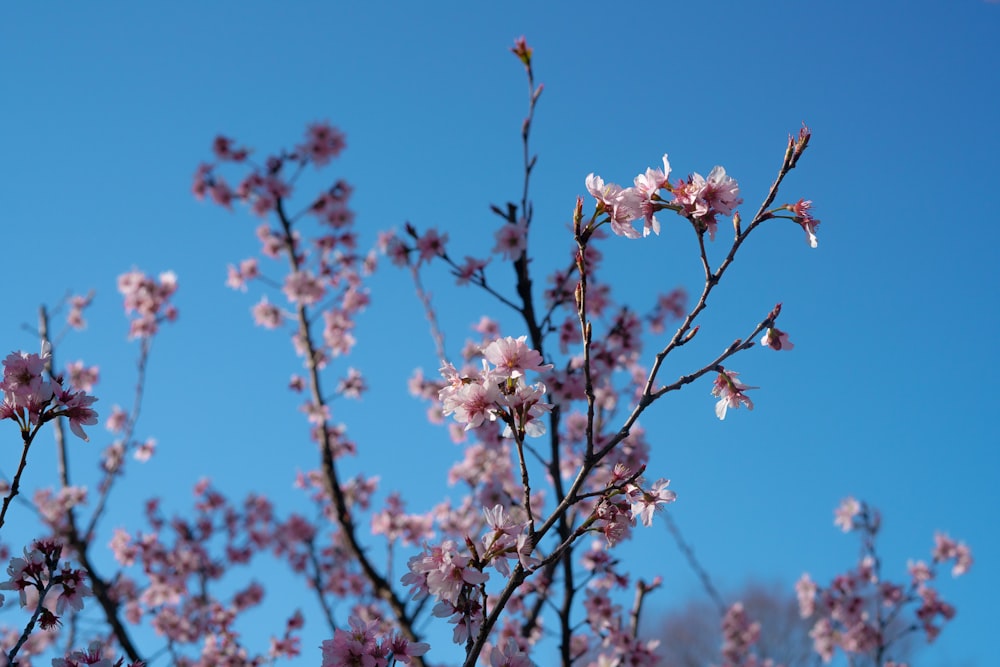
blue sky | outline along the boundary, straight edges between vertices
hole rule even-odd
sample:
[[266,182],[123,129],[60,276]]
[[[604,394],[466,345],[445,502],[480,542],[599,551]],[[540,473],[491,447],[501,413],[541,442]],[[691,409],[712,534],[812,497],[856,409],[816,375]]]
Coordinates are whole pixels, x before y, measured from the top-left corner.
[[[749,329],[777,301],[797,349],[785,356],[754,349],[731,364],[758,390],[755,410],[716,420],[707,381],[688,388],[642,420],[653,444],[652,475],[670,477],[680,497],[673,514],[713,576],[726,588],[755,577],[791,583],[806,569],[821,582],[852,564],[857,545],[832,527],[832,509],[847,494],[866,499],[883,510],[885,571],[903,576],[907,558],[926,558],[935,529],[969,542],[977,562],[967,579],[942,584],[959,617],[916,664],[945,667],[992,665],[992,594],[999,590],[997,409],[998,233],[995,218],[1000,5],[974,0],[939,2],[748,3],[723,0],[712,4],[670,3],[622,12],[605,3],[237,3],[7,5],[0,9],[0,99],[4,100],[0,139],[6,286],[0,352],[37,347],[21,324],[33,324],[39,303],[55,303],[68,291],[98,290],[87,331],[67,338],[59,357],[101,365],[101,413],[129,400],[136,346],[127,344],[115,277],[130,268],[178,273],[180,320],[157,339],[140,433],[158,438],[160,453],[147,467],[133,470],[117,497],[122,525],[134,525],[136,500],[156,492],[181,509],[195,480],[207,475],[234,498],[253,488],[293,505],[293,471],[314,465],[303,422],[284,385],[300,365],[282,336],[253,328],[248,311],[255,298],[225,288],[225,266],[254,253],[256,218],[195,202],[189,194],[192,172],[220,131],[267,153],[297,142],[306,123],[326,118],[348,134],[348,151],[326,174],[352,182],[362,243],[407,221],[448,231],[455,255],[484,254],[493,244],[494,219],[486,207],[517,198],[521,180],[519,132],[526,96],[523,72],[507,49],[523,33],[534,46],[537,81],[545,84],[536,119],[535,236],[539,271],[565,263],[570,242],[566,224],[589,171],[623,184],[668,152],[677,176],[723,164],[740,182],[747,212],[757,206],[781,161],[785,138],[805,121],[814,132],[812,145],[779,199],[813,199],[821,223],[816,251],[791,224],[766,227],[736,261],[727,287],[712,298],[696,353],[666,371],[677,376]],[[458,455],[442,433],[422,423],[424,406],[407,398],[405,381],[414,367],[436,368],[434,349],[406,274],[387,267],[372,281],[373,305],[362,320],[354,364],[367,374],[373,392],[337,415],[367,451],[353,464],[429,507],[444,487],[444,467]],[[607,267],[621,299],[649,305],[656,290],[699,287],[694,241],[677,219],[657,238],[606,244]],[[700,591],[660,525],[635,542],[642,561],[658,564],[667,581],[651,610],[677,605]],[[454,351],[481,314],[503,312],[470,290],[456,289],[443,271],[427,276]],[[41,451],[29,467],[29,489],[51,475]],[[317,664],[319,635],[306,635],[304,664]],[[106,444],[98,432],[90,445],[77,444],[81,462]],[[294,604],[295,593],[276,592],[278,605]],[[505,334],[521,335],[504,313]]]

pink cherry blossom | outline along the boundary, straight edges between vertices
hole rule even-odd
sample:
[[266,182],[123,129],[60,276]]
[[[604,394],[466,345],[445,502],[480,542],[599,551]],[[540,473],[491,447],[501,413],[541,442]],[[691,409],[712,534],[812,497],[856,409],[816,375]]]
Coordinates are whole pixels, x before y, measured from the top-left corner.
[[150,460],[156,449],[157,442],[154,438],[149,438],[138,445],[133,455],[136,461],[145,462]]
[[817,238],[815,233],[816,227],[820,224],[819,220],[814,218],[811,213],[812,201],[801,199],[794,204],[786,205],[785,208],[795,214],[794,220],[801,226],[806,233],[807,237],[807,241],[812,248],[816,248],[818,244]]
[[616,234],[628,238],[640,238],[640,234],[632,225],[633,221],[643,217],[642,204],[642,195],[632,188],[624,188],[612,183],[605,184],[602,178],[592,173],[587,176],[585,183],[588,191],[598,201],[598,212],[606,213],[609,217],[612,231]]
[[136,314],[136,319],[131,320],[129,338],[142,338],[154,335],[158,330],[158,324],[164,320],[173,321],[177,316],[177,309],[169,301],[178,288],[177,276],[172,271],[162,272],[157,279],[135,270],[118,277],[118,289],[124,298],[124,307],[127,315]]
[[77,390],[89,392],[93,390],[93,386],[99,381],[99,368],[96,366],[85,367],[82,361],[71,362],[67,367],[67,371],[69,378],[70,386]]
[[[481,260],[467,255],[463,264],[455,270],[456,282],[459,285],[467,284],[473,277],[479,275],[491,260]],[[498,248],[500,244],[500,240],[498,238]]]
[[800,614],[802,618],[809,618],[815,613],[816,607],[815,603],[817,594],[817,587],[808,574],[804,573],[796,583],[795,588],[799,606]]
[[325,289],[321,281],[310,270],[300,270],[287,275],[283,288],[284,293],[291,303],[306,305],[314,304],[321,300],[325,293]]
[[527,247],[527,232],[528,230],[526,221],[522,220],[515,224],[505,224],[500,227],[495,234],[496,244],[491,252],[499,254],[505,259],[513,261],[519,259],[525,251]]
[[248,155],[248,150],[245,148],[236,148],[235,143],[232,139],[218,134],[213,143],[213,152],[218,160],[225,161],[241,162],[245,160]]
[[842,529],[845,533],[851,531],[854,527],[854,519],[862,512],[862,507],[860,503],[852,497],[847,497],[841,503],[835,511],[835,524]]
[[552,365],[543,365],[541,354],[526,345],[526,336],[515,338],[508,336],[494,341],[483,349],[483,355],[489,362],[495,366],[499,377],[508,377],[513,378],[522,377],[527,370],[541,371],[551,369]]
[[86,328],[86,322],[83,316],[83,312],[91,303],[93,299],[93,292],[85,296],[75,295],[70,298],[69,302],[71,307],[67,317],[67,323],[73,328],[77,330],[82,330]]
[[658,235],[660,231],[660,224],[655,215],[659,198],[658,192],[669,185],[670,166],[667,154],[663,154],[663,169],[647,168],[645,173],[637,175],[634,180],[635,190],[640,196],[640,208],[644,222],[643,236],[648,236],[651,231]]
[[787,333],[775,327],[768,327],[761,341],[761,344],[774,350],[793,350],[794,344],[790,342],[789,337]]
[[112,412],[105,422],[105,426],[111,433],[119,433],[124,429],[127,424],[128,419],[128,415],[120,406],[116,405],[112,407]]
[[280,327],[285,316],[275,304],[270,303],[266,296],[262,296],[261,299],[251,310],[255,324],[270,329],[274,329]]
[[445,254],[445,246],[448,240],[448,234],[439,234],[437,230],[432,228],[419,237],[416,242],[416,248],[418,252],[418,260],[420,263],[429,261],[435,257],[441,256]]
[[346,147],[345,135],[327,122],[319,122],[308,125],[305,142],[297,148],[303,160],[311,160],[315,166],[322,166],[326,164],[333,158],[337,157]]
[[532,667],[533,664],[525,652],[521,651],[516,641],[512,639],[508,639],[499,646],[493,646],[489,653],[489,667]]
[[679,181],[673,188],[674,200],[681,208],[680,213],[700,224],[699,232],[706,231],[713,240],[717,226],[716,216],[720,214],[729,216],[734,213],[735,207],[742,203],[737,182],[727,175],[723,167],[717,166],[712,169],[707,179],[697,173],[693,173],[687,181]]
[[449,415],[454,413],[456,421],[465,425],[465,431],[481,426],[485,421],[494,421],[496,417],[496,410],[502,397],[499,390],[495,384],[483,385],[476,383],[465,384],[448,394],[443,400],[443,415]]
[[676,493],[666,488],[670,484],[669,480],[661,478],[656,482],[647,491],[634,484],[629,484],[626,488],[626,492],[631,504],[632,517],[640,521],[647,527],[651,526],[654,512],[660,510],[663,506],[676,500]]
[[733,371],[724,370],[718,374],[713,386],[712,394],[720,399],[716,406],[716,415],[720,420],[724,420],[729,408],[738,408],[741,404],[746,406],[749,410],[753,410],[753,402],[743,393],[747,390],[757,389],[757,387],[747,386],[735,378],[740,374]]
[[711,171],[707,179],[705,189],[702,194],[711,208],[724,215],[732,215],[736,207],[744,202],[739,196],[739,187],[735,179],[728,175],[723,167],[717,165]]
[[99,399],[81,392],[65,394],[59,399],[62,406],[58,413],[68,418],[72,432],[85,441],[90,441],[81,426],[97,424],[98,420],[97,412],[89,407]]
[[952,569],[952,575],[956,577],[966,573],[973,563],[971,552],[968,546],[961,542],[957,542],[944,533],[939,532],[934,535],[935,546],[931,554],[935,563],[954,559],[955,563]]

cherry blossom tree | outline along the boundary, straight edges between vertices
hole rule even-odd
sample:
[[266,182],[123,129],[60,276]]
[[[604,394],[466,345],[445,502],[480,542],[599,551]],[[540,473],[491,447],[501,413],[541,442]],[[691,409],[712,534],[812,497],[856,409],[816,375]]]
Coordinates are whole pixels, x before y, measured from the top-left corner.
[[[434,658],[424,630],[428,622],[447,624],[466,665],[527,666],[550,644],[560,665],[654,665],[659,641],[639,635],[643,602],[661,583],[633,578],[627,566],[631,533],[649,527],[677,500],[664,470],[649,471],[649,441],[639,420],[668,396],[696,383],[706,394],[706,418],[722,418],[767,396],[735,371],[739,355],[792,351],[789,334],[777,327],[782,304],[761,304],[755,321],[733,323],[742,332],[719,351],[691,362],[686,373],[668,376],[664,365],[698,335],[710,295],[728,283],[729,268],[761,225],[795,227],[815,249],[819,222],[808,199],[778,197],[812,140],[805,125],[788,138],[772,184],[748,214],[739,184],[722,166],[678,177],[667,155],[623,187],[592,173],[580,182],[588,194],[566,206],[573,220],[563,267],[547,276],[536,275],[534,266],[531,129],[543,88],[535,83],[532,50],[522,37],[512,49],[525,71],[528,87],[527,112],[522,125],[523,187],[516,202],[491,206],[498,220],[492,247],[453,252],[447,232],[406,222],[401,233],[383,232],[375,248],[360,250],[348,182],[338,179],[316,196],[297,192],[302,176],[332,165],[348,146],[345,134],[325,121],[309,125],[301,143],[265,157],[231,137],[219,136],[193,178],[194,197],[256,216],[260,252],[228,267],[227,285],[260,294],[251,314],[256,325],[288,334],[297,363],[286,390],[298,394],[318,461],[295,481],[314,511],[282,513],[260,494],[234,501],[207,479],[198,481],[190,511],[168,515],[155,497],[145,503],[145,525],[116,530],[110,546],[116,565],[112,573],[96,567],[97,530],[114,507],[113,491],[126,466],[151,460],[157,443],[137,431],[152,343],[178,315],[170,300],[179,282],[170,271],[153,278],[135,269],[119,278],[131,338],[140,342],[133,405],[109,410],[106,425],[113,436],[93,495],[75,482],[61,417],[79,439],[99,419],[93,407],[100,369],[79,361],[57,371],[49,311],[42,309],[37,331],[43,354],[12,353],[4,362],[2,419],[15,422],[25,446],[0,512],[1,528],[19,491],[29,449],[43,425],[50,424],[60,453],[56,487],[37,490],[29,504],[41,520],[38,539],[10,562],[5,590],[16,591],[29,619],[3,637],[8,662],[28,666],[33,658],[56,650],[55,665],[101,664],[262,665],[308,653],[299,643],[305,622],[326,623],[328,638],[314,657],[322,666],[425,664]],[[411,511],[402,489],[380,490],[378,476],[351,471],[351,458],[362,448],[337,419],[333,399],[355,399],[368,391],[364,370],[350,365],[357,323],[372,298],[367,282],[383,257],[408,273],[429,321],[439,368],[415,373],[408,386],[463,453],[447,475],[464,492],[460,502],[444,501],[426,511]],[[917,615],[929,640],[954,612],[929,586],[933,567],[914,563],[910,586],[884,584],[876,561],[865,560],[864,569],[823,589],[804,578],[797,587],[804,615],[819,617],[812,629],[817,654],[828,660],[837,648],[890,665],[892,640],[884,635],[895,609],[920,601]],[[653,295],[651,310],[630,305],[605,278],[602,249],[614,244],[653,242],[666,224],[689,228],[702,287],[691,299],[681,287]],[[503,331],[495,316],[476,320],[481,339],[450,355],[432,297],[423,287],[426,272],[446,272],[489,303],[517,315],[517,330]],[[320,617],[307,619],[300,610],[274,620],[268,643],[241,633],[240,618],[263,601],[266,583],[244,579],[234,588],[228,575],[266,559],[282,561],[313,598]],[[760,629],[736,603],[723,612],[723,665],[761,664],[753,651]],[[932,559],[964,573],[972,561],[967,546],[941,535]],[[861,503],[843,513],[851,527],[873,537],[872,512]],[[70,299],[67,325],[81,327],[91,296]],[[889,611],[863,609],[861,590],[874,587]],[[84,604],[100,608],[99,628],[83,623]],[[159,645],[142,645],[136,635],[141,626],[154,629]]]

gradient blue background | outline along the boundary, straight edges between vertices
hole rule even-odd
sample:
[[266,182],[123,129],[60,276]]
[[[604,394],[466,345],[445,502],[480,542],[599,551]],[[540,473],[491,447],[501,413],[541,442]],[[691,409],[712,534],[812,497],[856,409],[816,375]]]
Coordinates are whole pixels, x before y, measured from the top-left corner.
[[[252,489],[271,495],[283,510],[298,506],[292,472],[316,464],[297,402],[283,387],[300,365],[283,335],[252,328],[248,309],[257,299],[225,288],[225,265],[256,253],[255,218],[192,200],[191,173],[220,131],[267,153],[298,142],[305,124],[326,118],[347,132],[349,150],[324,175],[351,181],[363,244],[407,220],[448,231],[454,256],[487,254],[496,224],[486,205],[517,199],[521,180],[519,130],[527,100],[522,68],[506,49],[523,33],[534,47],[537,79],[545,84],[534,132],[539,161],[534,182],[536,275],[567,261],[569,213],[591,170],[622,184],[668,152],[678,176],[723,164],[740,182],[748,213],[757,206],[779,165],[786,136],[807,122],[814,142],[780,200],[813,199],[821,223],[817,251],[789,224],[768,225],[742,254],[707,312],[698,347],[665,368],[665,380],[699,365],[783,301],[782,323],[798,347],[789,355],[754,349],[731,363],[754,386],[757,409],[715,420],[709,382],[700,382],[661,404],[643,421],[654,447],[650,475],[670,477],[679,496],[673,514],[718,584],[731,590],[750,577],[791,584],[806,569],[820,582],[853,564],[857,544],[832,526],[832,509],[849,493],[879,506],[886,518],[881,551],[886,574],[902,578],[907,558],[926,558],[938,528],[970,543],[977,562],[967,579],[941,584],[959,616],[913,664],[946,667],[994,665],[998,577],[997,292],[996,156],[1000,145],[1000,5],[979,0],[854,2],[767,2],[665,3],[618,8],[606,3],[198,3],[6,4],[0,11],[0,181],[5,279],[0,351],[37,348],[30,332],[38,306],[93,287],[98,294],[86,333],[69,336],[59,350],[61,363],[80,358],[101,366],[100,412],[130,401],[135,347],[127,345],[115,277],[129,268],[178,272],[180,321],[157,339],[140,433],[160,441],[153,463],[129,470],[108,525],[137,526],[138,500],[154,492],[179,511],[188,505],[191,484],[206,475],[234,499]],[[335,407],[364,453],[345,470],[380,475],[384,489],[402,488],[417,511],[441,498],[445,467],[460,453],[422,419],[425,406],[407,398],[405,381],[414,367],[436,368],[434,351],[406,274],[387,266],[373,279],[373,305],[363,317],[351,364],[365,371],[373,390],[360,402]],[[660,238],[606,243],[605,277],[614,276],[619,298],[648,308],[656,291],[700,288],[693,236],[678,218],[668,220]],[[635,572],[663,571],[667,583],[650,604],[651,614],[701,594],[699,587],[659,523],[636,540]],[[503,314],[504,334],[522,334],[509,314],[433,270],[428,276],[454,353],[482,313]],[[310,609],[305,592],[278,583],[256,619],[282,618],[297,605]],[[94,428],[92,444],[74,443],[79,483],[90,481],[91,459],[110,439]],[[307,628],[300,665],[318,664],[323,630],[318,621]],[[53,479],[43,441],[28,469],[27,488]],[[14,466],[16,433],[10,428],[3,472]]]

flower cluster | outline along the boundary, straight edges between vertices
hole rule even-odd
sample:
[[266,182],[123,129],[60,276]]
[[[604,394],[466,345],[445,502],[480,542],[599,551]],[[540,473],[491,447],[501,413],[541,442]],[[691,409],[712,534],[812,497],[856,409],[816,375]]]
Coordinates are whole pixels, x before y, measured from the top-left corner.
[[[53,659],[52,663],[53,667],[122,667],[124,660],[122,657],[113,663],[111,657],[104,657],[104,647],[98,642],[93,642],[86,651],[74,651],[62,658]],[[145,667],[145,663],[141,661],[129,663],[128,667]]]
[[[322,308],[324,350],[308,344],[298,335],[292,340],[299,354],[323,368],[329,357],[347,354],[356,342],[353,333],[356,315],[368,305],[368,294],[362,285],[362,277],[375,269],[375,252],[362,256],[357,251],[357,235],[353,228],[354,214],[348,205],[354,189],[343,180],[337,180],[297,213],[288,213],[293,181],[307,164],[322,167],[341,154],[346,145],[343,133],[327,123],[313,123],[307,129],[305,140],[292,151],[284,150],[268,157],[261,166],[251,163],[249,148],[236,148],[233,140],[223,137],[216,139],[214,149],[216,162],[202,164],[195,173],[194,193],[200,200],[207,195],[216,203],[230,208],[234,199],[245,203],[259,216],[275,215],[278,219],[276,227],[264,221],[256,229],[262,256],[272,259],[286,258],[291,268],[282,279],[272,279],[263,272],[257,258],[247,258],[228,266],[226,285],[245,292],[249,283],[258,280],[270,287],[279,286],[294,312],[289,313],[263,295],[251,310],[256,325],[277,330],[288,320],[299,318],[306,308]],[[250,171],[234,190],[220,172],[224,163],[233,163]],[[306,243],[297,226],[305,218],[314,218],[319,224],[317,234]]]
[[46,370],[51,354],[46,347],[41,355],[21,352],[9,354],[3,361],[4,373],[0,385],[4,398],[0,406],[0,419],[11,419],[18,423],[23,434],[29,434],[32,428],[52,419],[63,416],[69,420],[72,432],[85,441],[89,440],[82,426],[97,424],[97,413],[90,406],[99,399],[82,390],[76,391],[64,386],[64,380],[60,375],[46,379]]
[[135,315],[130,324],[129,338],[147,338],[157,333],[159,324],[164,320],[175,321],[178,314],[177,308],[168,301],[178,288],[176,275],[171,271],[164,272],[156,279],[136,269],[120,276],[118,280],[118,289],[124,298],[124,307],[127,315]]
[[[936,565],[953,561],[952,574],[957,577],[967,572],[972,563],[971,551],[966,545],[940,533],[936,534],[931,564],[921,561],[910,561],[908,568],[910,579],[905,585],[884,579],[880,572],[880,562],[875,552],[875,538],[882,525],[878,512],[864,503],[849,497],[835,510],[835,524],[845,531],[860,531],[864,547],[862,556],[855,570],[836,576],[827,588],[821,588],[805,573],[796,584],[800,612],[803,618],[817,617],[810,633],[816,652],[828,663],[838,648],[850,655],[879,653],[888,656],[892,647],[900,637],[918,628],[923,630],[926,640],[931,643],[941,631],[941,626],[956,615],[954,607],[942,600],[930,583],[934,578]],[[914,607],[917,624],[901,627],[900,614],[907,606]]]
[[[618,593],[629,588],[631,584],[628,574],[620,569],[621,563],[611,555],[600,541],[595,541],[582,557],[582,565],[589,574],[583,603],[586,614],[583,627],[590,632],[578,632],[572,636],[571,641],[573,655],[591,654],[596,658],[588,663],[589,667],[602,667],[608,665],[632,665],[638,667],[650,667],[661,663],[655,651],[660,642],[656,639],[643,641],[638,638],[635,627],[630,627],[626,621],[628,614],[614,600]],[[641,580],[635,583],[636,597],[640,599],[661,585],[663,580],[658,576],[648,585]]]
[[411,664],[411,658],[421,656],[429,649],[429,645],[422,642],[410,642],[398,631],[386,636],[379,631],[379,623],[375,621],[367,622],[353,615],[349,620],[350,630],[335,629],[333,639],[322,642],[322,667],[348,667],[356,665],[367,667],[386,667],[398,663]]
[[738,602],[730,606],[724,615],[722,622],[722,632],[723,638],[722,653],[723,661],[720,667],[779,667],[770,659],[759,659],[753,651],[753,647],[758,641],[760,637],[761,626],[759,622],[752,622],[748,616],[742,604]]
[[[607,183],[599,176],[592,173],[587,176],[585,183],[588,191],[597,201],[596,215],[606,214],[612,230],[615,234],[629,238],[659,234],[660,224],[655,215],[660,210],[671,209],[689,219],[699,233],[707,231],[713,240],[717,227],[717,215],[732,215],[743,200],[739,197],[739,184],[720,166],[715,166],[706,178],[696,172],[672,185],[669,181],[671,168],[666,153],[663,157],[663,168],[650,168],[635,177],[633,187],[623,188],[613,183]],[[632,223],[641,219],[643,223],[642,234],[634,228]],[[669,201],[660,195],[661,190],[671,195]]]
[[539,372],[551,369],[552,365],[544,365],[540,354],[526,345],[526,337],[513,338],[508,336],[494,341],[481,350],[484,360],[482,371],[475,377],[461,376],[450,363],[442,367],[441,371],[448,384],[438,392],[444,415],[454,415],[454,419],[468,430],[499,420],[505,424],[504,437],[515,437],[520,441],[526,436],[536,437],[545,433],[545,424],[540,418],[550,410],[552,406],[541,401],[546,389],[543,383],[527,384],[524,378],[528,370]]
[[483,564],[475,559],[469,552],[460,550],[454,541],[446,540],[437,546],[429,546],[421,553],[410,558],[408,562],[409,571],[401,577],[401,583],[410,586],[412,597],[432,596],[438,600],[433,610],[435,616],[448,618],[450,623],[454,624],[453,637],[455,643],[460,644],[477,635],[483,618],[482,595],[478,587],[487,582],[490,576],[482,570]]
[[39,620],[43,630],[54,627],[60,622],[57,614],[63,614],[67,608],[77,611],[83,608],[83,598],[92,594],[85,582],[86,571],[71,568],[67,562],[60,565],[62,546],[56,540],[36,540],[30,549],[24,549],[24,557],[14,557],[7,567],[8,580],[0,583],[0,590],[18,591],[20,607],[40,608]]
[[[219,136],[214,140],[213,149],[217,163],[202,163],[196,171],[192,188],[193,195],[200,200],[208,196],[216,203],[229,208],[234,199],[246,202],[256,214],[264,216],[274,210],[280,200],[288,197],[292,191],[291,182],[280,174],[287,163],[299,166],[311,163],[319,167],[326,165],[330,160],[339,156],[346,146],[346,140],[343,133],[326,122],[319,122],[308,125],[304,141],[293,151],[281,153],[268,157],[263,165],[255,167],[234,189],[217,170],[218,163],[245,163],[249,161],[250,149],[237,146],[231,138]],[[337,188],[330,190],[329,196],[320,197],[313,207],[314,213],[330,220],[342,220],[351,218],[348,212],[340,205]]]

